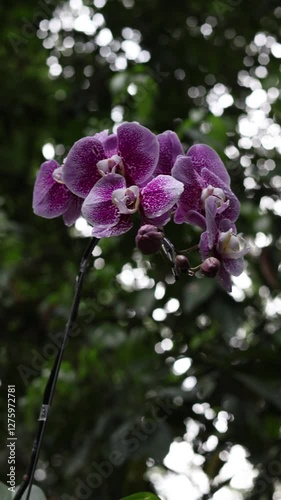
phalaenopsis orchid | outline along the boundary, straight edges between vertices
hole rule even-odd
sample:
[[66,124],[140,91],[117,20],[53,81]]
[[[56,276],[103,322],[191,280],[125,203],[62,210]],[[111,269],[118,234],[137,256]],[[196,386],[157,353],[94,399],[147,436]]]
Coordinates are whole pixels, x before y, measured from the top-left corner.
[[[218,154],[209,145],[195,144],[184,155],[184,149],[176,133],[169,130],[157,135],[137,122],[121,124],[112,135],[106,130],[92,136],[81,138],[70,149],[62,166],[54,160],[45,161],[41,166],[35,182],[33,197],[33,209],[36,215],[50,219],[61,216],[67,226],[73,225],[79,217],[84,217],[92,227],[92,238],[83,256],[77,278],[73,303],[63,339],[58,354],[45,390],[39,418],[39,427],[28,471],[14,498],[20,500],[27,489],[28,500],[39,455],[40,447],[65,347],[78,311],[80,293],[85,271],[93,250],[99,239],[119,236],[133,228],[134,222],[139,225],[135,245],[146,255],[161,252],[167,258],[176,279],[183,275],[216,278],[229,293],[232,289],[231,276],[240,276],[244,267],[244,255],[249,251],[246,242],[237,232],[235,224],[239,214],[240,204],[230,186],[230,177]],[[165,225],[172,220],[176,225],[189,224],[201,229],[200,240],[189,249],[178,252],[165,234]],[[189,259],[190,250],[196,250],[201,263],[192,268]]]
[[[136,245],[146,254],[162,251],[170,259],[177,278],[181,270],[176,261],[177,252],[164,236],[164,226],[172,219],[175,224],[189,224],[197,226],[203,230],[198,247],[202,260],[202,266],[196,266],[197,275],[216,277],[227,291],[231,291],[231,275],[237,276],[243,272],[243,257],[249,249],[242,237],[237,235],[235,223],[239,215],[240,203],[230,187],[230,177],[221,159],[211,147],[201,144],[193,145],[185,155],[180,141],[175,132],[167,131],[157,136],[144,126],[134,122],[120,125],[115,134],[108,134],[107,130],[79,140],[71,148],[62,167],[54,159],[43,163],[37,177],[34,188],[33,207],[35,214],[49,219],[62,215],[66,225],[71,225],[82,215],[92,227],[92,235],[98,238],[118,236],[130,230],[133,226],[133,220],[136,218],[140,227],[136,239]],[[189,275],[194,274],[193,268],[189,267]],[[213,263],[209,272],[207,265]]]

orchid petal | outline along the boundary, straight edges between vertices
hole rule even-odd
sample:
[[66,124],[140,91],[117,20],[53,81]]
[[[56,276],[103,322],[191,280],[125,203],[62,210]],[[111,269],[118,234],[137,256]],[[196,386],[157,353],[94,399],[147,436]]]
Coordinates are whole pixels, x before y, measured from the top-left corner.
[[161,227],[165,225],[170,221],[171,217],[171,209],[160,216],[158,217],[153,217],[151,218],[143,216],[142,223],[143,224],[150,224],[157,227]]
[[116,189],[120,189],[126,187],[125,178],[117,174],[109,174],[98,181],[87,196],[82,206],[82,214],[89,223],[101,227],[111,227],[117,224],[120,218],[120,215],[117,207],[112,202],[112,194]]
[[71,195],[71,194],[64,184],[57,182],[53,177],[53,172],[60,167],[54,159],[43,163],[37,175],[33,193],[33,209],[35,214],[42,217],[50,219],[61,215],[66,211]]
[[206,200],[205,205],[205,209],[206,225],[208,237],[209,245],[211,249],[214,245],[218,231],[217,225],[215,219],[217,211],[217,201],[216,197],[212,196],[209,196]]
[[209,233],[205,232],[201,234],[199,245],[199,249],[202,260],[203,261],[210,256],[210,250],[209,243],[208,234]]
[[195,171],[193,167],[192,160],[186,156],[182,155],[179,155],[176,160],[174,165],[171,171],[171,175],[178,180],[182,182],[186,185],[192,186],[194,183],[196,184],[200,183],[200,178],[196,171]]
[[81,214],[81,210],[82,204],[84,200],[72,194],[67,208],[63,215],[63,218],[65,225],[69,227],[70,226],[74,224],[74,223],[78,218]]
[[184,155],[183,148],[176,133],[172,131],[168,130],[163,133],[158,135],[157,138],[159,142],[160,147],[159,154],[159,159],[158,164],[154,173],[156,175],[162,174],[169,175],[173,166],[178,155]]
[[116,225],[113,226],[109,226],[105,227],[105,226],[94,225],[92,232],[92,236],[94,236],[98,238],[107,237],[118,236],[125,233],[130,230],[133,226],[133,224],[131,220],[129,215],[121,215]]
[[235,235],[237,232],[236,227],[234,223],[231,220],[227,219],[222,219],[219,223],[219,231],[222,232],[226,232],[230,229],[232,229],[232,231]]
[[116,134],[108,134],[108,129],[105,130],[95,134],[94,135],[93,137],[101,142],[103,146],[104,150],[106,154],[106,158],[112,156],[117,153],[117,138]]
[[108,136],[108,129],[106,129],[102,131],[94,134],[92,137],[93,137],[102,143],[102,144],[107,140]]
[[94,137],[85,137],[76,142],[70,150],[64,165],[64,171],[63,180],[72,193],[83,198],[87,196],[96,182],[100,179],[100,175],[96,166],[98,162],[106,157],[102,143]]
[[145,217],[152,218],[159,217],[172,208],[177,203],[184,188],[183,184],[179,181],[168,175],[159,175],[145,186],[141,191],[141,204]]
[[174,178],[184,183],[184,191],[180,198],[178,203],[178,207],[174,217],[174,221],[179,224],[187,221],[187,215],[190,210],[194,210],[199,209],[199,205],[202,188],[203,187],[202,181],[197,172],[194,170],[191,159],[185,156],[178,156],[174,166],[172,169],[171,173]]
[[[205,217],[196,211],[194,210],[189,210],[185,217],[185,222],[187,222],[190,224],[199,226],[201,229],[205,230],[206,228],[206,221]],[[180,210],[177,215],[177,219],[179,219],[181,217]]]
[[118,222],[119,218],[119,212],[116,206],[110,201],[105,201],[98,203],[91,203],[87,200],[88,196],[82,206],[82,214],[89,224],[94,225],[98,225],[102,227],[109,227],[114,226]]
[[118,153],[122,158],[125,168],[126,176],[131,184],[141,185],[144,182],[151,176],[154,171],[158,161],[159,155],[159,145],[156,136],[148,129],[135,122],[133,123],[125,123],[118,127],[117,131],[118,143]]
[[223,260],[223,264],[225,268],[231,275],[238,276],[243,272],[244,268],[244,261],[243,257],[241,257],[237,259],[230,259],[224,258]]
[[220,283],[225,290],[230,293],[232,290],[232,284],[229,272],[222,266],[221,267],[217,276],[217,278]]
[[193,146],[189,149],[187,153],[187,157],[191,157],[195,170],[200,174],[203,168],[207,169],[215,174],[228,186],[230,185],[230,178],[228,173],[221,159],[217,153],[210,147],[206,145],[202,144],[198,144]]
[[33,196],[36,197],[36,203],[41,202],[48,193],[52,186],[59,184],[54,180],[53,174],[56,170],[60,168],[60,165],[54,160],[50,160],[44,162],[41,166],[39,171],[37,173],[34,190]]
[[117,153],[117,148],[118,150],[117,143],[117,135],[115,134],[111,134],[103,141],[101,141],[103,145],[106,155],[108,158],[112,156]]

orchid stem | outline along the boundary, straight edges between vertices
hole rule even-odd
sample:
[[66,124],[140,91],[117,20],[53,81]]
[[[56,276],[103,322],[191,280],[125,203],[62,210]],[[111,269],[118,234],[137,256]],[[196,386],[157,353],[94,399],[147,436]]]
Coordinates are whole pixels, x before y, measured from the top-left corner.
[[178,251],[176,252],[179,254],[188,254],[194,250],[197,250],[199,248],[199,244],[195,244],[197,245],[194,245],[191,247],[190,248]]
[[165,237],[163,237],[162,244],[162,250],[164,254],[171,264],[173,274],[176,280],[179,278],[179,272],[176,263],[176,252],[174,247],[172,243]]
[[33,447],[28,471],[14,497],[14,500],[20,500],[28,487],[27,495],[25,500],[29,500],[37,464],[39,457],[42,440],[55,390],[64,352],[68,338],[70,335],[79,310],[80,298],[83,283],[86,270],[88,266],[90,258],[95,247],[99,240],[96,238],[92,238],[85,251],[82,257],[80,264],[79,272],[76,278],[75,290],[71,310],[62,341],[60,346],[52,369],[44,391],[43,399],[38,420],[39,422],[37,434]]
[[201,269],[201,264],[200,264],[197,266],[189,269],[190,274],[191,272],[190,276],[192,276],[198,271]]

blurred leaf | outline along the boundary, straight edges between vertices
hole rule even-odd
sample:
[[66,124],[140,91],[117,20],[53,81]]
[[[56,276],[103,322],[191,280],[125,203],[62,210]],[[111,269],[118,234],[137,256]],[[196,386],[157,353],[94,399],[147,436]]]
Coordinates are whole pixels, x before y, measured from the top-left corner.
[[185,286],[183,293],[184,298],[183,307],[184,312],[187,314],[191,312],[198,307],[208,299],[214,292],[217,286],[214,280],[209,279],[204,279],[200,280],[196,280],[189,284]]
[[218,323],[218,327],[220,331],[222,331],[224,337],[227,341],[235,335],[238,328],[241,324],[242,316],[243,318],[244,307],[240,304],[235,302],[230,298],[227,297],[222,306],[221,297],[216,297],[211,306],[212,317],[217,319]]
[[9,491],[7,486],[4,483],[0,482],[0,496],[1,500],[12,500],[12,492]]
[[235,377],[246,385],[250,389],[263,398],[268,402],[275,406],[277,409],[281,410],[280,385],[280,381],[278,380],[274,384],[265,383],[264,380],[250,375],[240,373],[236,373]]

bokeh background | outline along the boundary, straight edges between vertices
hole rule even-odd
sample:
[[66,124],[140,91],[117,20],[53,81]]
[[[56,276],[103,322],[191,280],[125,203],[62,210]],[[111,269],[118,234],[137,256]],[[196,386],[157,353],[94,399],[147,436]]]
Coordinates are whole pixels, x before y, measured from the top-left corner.
[[[7,384],[16,384],[17,408],[17,479],[19,483],[28,463],[44,387],[54,359],[56,335],[61,336],[69,313],[75,277],[89,230],[82,218],[69,230],[60,219],[50,221],[34,216],[31,206],[33,184],[38,168],[44,159],[63,160],[72,144],[81,137],[107,128],[115,130],[121,122],[136,120],[158,133],[170,128],[178,133],[186,148],[198,141],[211,145],[221,155],[232,177],[232,187],[242,203],[238,228],[251,246],[244,273],[234,280],[233,293],[228,295],[212,280],[183,277],[175,284],[169,266],[160,255],[147,259],[135,250],[135,229],[124,236],[101,241],[94,254],[93,265],[87,274],[76,332],[67,347],[35,478],[49,500],[116,500],[141,490],[154,491],[164,500],[239,500],[246,499],[279,500],[281,496],[281,330],[280,259],[281,171],[280,30],[281,8],[278,1],[215,0],[200,2],[193,0],[91,0],[2,2],[0,7],[1,29],[1,196],[0,200],[1,386],[1,440],[0,459],[1,481],[6,482],[7,466]],[[167,234],[178,249],[198,243],[199,232],[188,225],[167,225]],[[96,483],[82,494],[77,488],[95,476]],[[113,455],[119,462],[110,468]],[[196,252],[190,259],[197,263]]]

